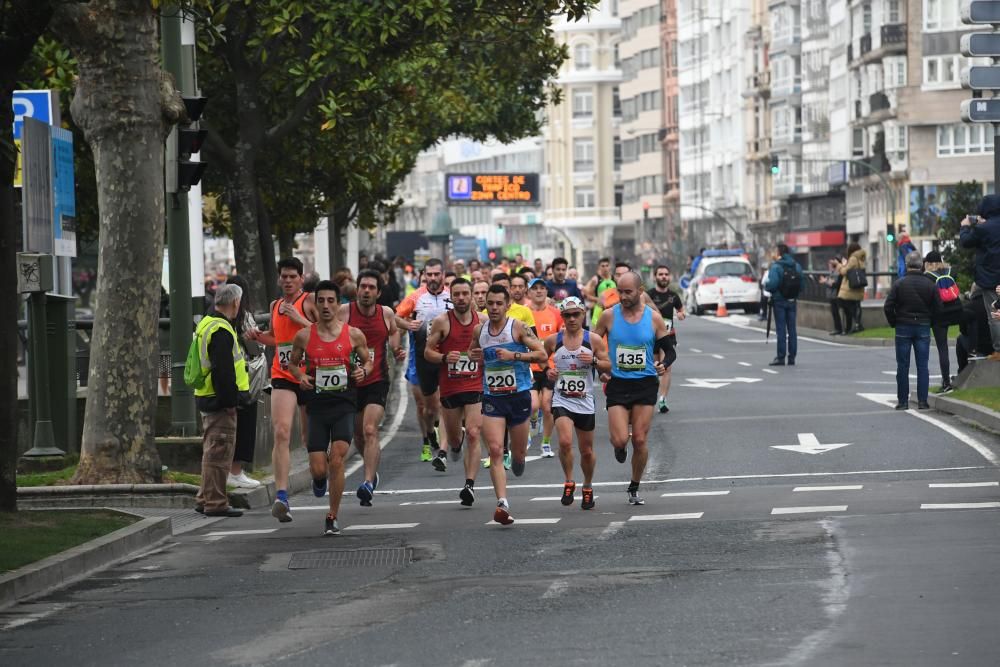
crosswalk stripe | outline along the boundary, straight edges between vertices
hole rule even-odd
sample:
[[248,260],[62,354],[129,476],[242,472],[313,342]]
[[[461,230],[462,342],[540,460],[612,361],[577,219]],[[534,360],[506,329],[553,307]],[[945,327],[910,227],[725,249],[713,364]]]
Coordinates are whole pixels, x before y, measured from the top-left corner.
[[704,512],[695,512],[693,513],[661,514],[659,515],[635,515],[629,518],[628,521],[657,521],[674,520],[699,519],[703,516]]
[[342,530],[389,530],[413,528],[419,526],[419,523],[397,523],[395,524],[361,524],[349,525]]
[[843,505],[836,506],[815,506],[793,507],[777,507],[772,509],[771,515],[795,514],[806,513],[818,513],[843,512],[847,510],[849,506]]
[[831,491],[854,490],[859,490],[863,489],[863,485],[841,485],[839,486],[801,486],[793,488],[793,492]]
[[242,535],[246,535],[267,534],[279,530],[276,528],[271,528],[267,529],[238,530],[228,531],[217,531],[204,534],[203,537],[222,537]]
[[433,505],[457,504],[460,501],[452,500],[437,500],[433,501],[415,501],[405,502],[399,503],[399,506],[410,506]]
[[979,503],[931,503],[921,504],[920,509],[975,509],[1000,508],[1000,502],[983,502]]
[[937,483],[930,483],[928,488],[962,488],[985,487],[989,487],[1000,486],[1000,482],[996,481],[989,481],[985,482]]
[[667,493],[661,494],[661,497],[685,497],[708,496],[716,496],[727,495],[731,492],[728,490],[722,490],[718,491],[702,491],[680,492]]

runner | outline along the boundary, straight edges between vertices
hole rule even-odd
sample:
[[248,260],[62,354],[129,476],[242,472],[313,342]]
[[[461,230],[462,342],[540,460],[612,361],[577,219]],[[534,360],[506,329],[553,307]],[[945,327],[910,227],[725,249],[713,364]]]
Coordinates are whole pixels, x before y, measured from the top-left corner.
[[[512,318],[521,321],[525,326],[530,328],[535,326],[534,318],[531,309],[517,302],[511,301],[508,310],[507,315]],[[510,276],[504,273],[496,273],[492,279],[492,284],[495,285],[499,284],[512,294],[511,287],[511,280]]]
[[680,295],[670,288],[671,274],[669,267],[661,264],[655,268],[655,286],[647,291],[646,293],[660,313],[664,320],[668,332],[670,343],[670,350],[664,354],[662,361],[665,371],[659,378],[659,386],[658,409],[661,414],[669,412],[669,408],[666,401],[671,381],[671,367],[677,356],[676,351],[676,332],[674,328],[674,315],[679,320],[684,320],[686,315]]
[[276,348],[271,370],[271,416],[273,431],[272,465],[275,479],[276,499],[272,507],[272,515],[281,522],[291,521],[287,490],[290,464],[290,435],[296,408],[298,404],[303,443],[307,441],[308,418],[305,408],[306,394],[300,390],[299,382],[291,365],[294,338],[301,329],[310,327],[318,318],[314,297],[303,291],[303,264],[298,258],[284,258],[278,262],[279,279],[283,297],[271,303],[270,331],[256,334],[256,341]]
[[594,330],[598,336],[607,335],[611,365],[611,377],[605,388],[610,437],[617,461],[622,463],[626,462],[630,423],[632,428],[631,438],[633,447],[632,476],[627,490],[628,502],[633,505],[642,505],[645,501],[637,494],[648,457],[647,436],[657,398],[658,382],[657,377],[666,370],[659,361],[653,363],[654,348],[668,354],[670,343],[665,323],[657,310],[644,304],[641,298],[643,294],[641,276],[631,271],[618,279],[619,304],[603,312]]
[[[409,351],[405,376],[410,391],[415,403],[418,423],[422,433],[424,433],[425,413],[425,400],[420,388],[416,370],[416,340],[413,332],[407,331],[405,334],[408,340],[408,347]],[[431,462],[432,454],[426,434],[422,438],[421,462]],[[426,286],[426,278],[421,269],[419,281],[420,288]],[[397,330],[404,331],[399,324],[399,318],[396,318]]]
[[586,300],[586,304],[592,309],[597,304],[598,294],[598,287],[602,281],[611,279],[610,257],[603,257],[598,260],[598,264],[596,274],[590,278],[582,290]]
[[[536,428],[539,410],[541,410],[542,434],[541,457],[546,458],[554,457],[550,442],[553,426],[552,399],[553,383],[546,371],[553,366],[550,358],[545,364],[532,364],[533,381],[532,390],[532,410],[531,421],[532,431]],[[548,303],[546,282],[540,279],[535,279],[531,281],[530,294],[530,306],[535,323],[537,334],[543,341],[563,328],[563,320],[560,314],[560,309]]]
[[486,296],[491,283],[484,279],[473,281],[473,293],[474,309],[478,312],[485,313],[486,309]]
[[[482,418],[481,395],[483,384],[482,370],[479,363],[471,360],[469,352],[475,328],[486,319],[473,309],[471,287],[468,281],[459,278],[452,285],[453,309],[435,318],[432,322],[425,351],[427,361],[440,367],[440,386],[444,425],[453,461],[458,461],[462,450],[462,429],[464,420],[465,436],[465,485],[460,493],[461,505],[471,506],[475,500],[474,485],[478,468],[480,447],[479,443]],[[443,472],[447,467],[445,459],[439,455],[434,460],[435,468]]]
[[506,473],[501,464],[504,431],[509,429],[512,452],[512,470],[517,477],[523,474],[528,440],[528,419],[531,408],[530,390],[531,380],[529,362],[544,362],[547,358],[542,344],[530,329],[507,315],[510,302],[509,292],[501,285],[493,284],[487,295],[488,322],[476,325],[469,357],[474,361],[484,363],[482,410],[483,417],[482,432],[488,446],[491,463],[490,474],[498,501],[493,520],[505,526],[514,522],[506,495]]
[[584,478],[581,508],[585,510],[593,509],[595,505],[592,483],[596,462],[593,447],[595,421],[594,384],[593,380],[595,367],[601,372],[609,372],[611,367],[606,344],[602,338],[582,329],[586,312],[583,302],[575,297],[566,297],[561,306],[561,316],[565,323],[565,329],[546,338],[544,344],[546,352],[554,363],[547,373],[556,386],[552,400],[552,411],[559,436],[559,456],[565,476],[562,504],[568,506],[573,503],[576,485],[573,476],[573,432],[576,432]]
[[422,462],[432,460],[433,453],[444,449],[444,443],[439,444],[436,429],[439,420],[440,406],[438,387],[439,370],[424,359],[424,351],[429,323],[437,316],[451,308],[450,293],[444,287],[444,272],[441,260],[433,258],[425,262],[424,271],[427,284],[405,298],[396,309],[397,326],[414,333],[414,361],[415,373],[424,402],[423,420],[419,422],[424,438],[421,457]]
[[[291,359],[291,371],[308,397],[307,407],[310,417],[307,449],[314,496],[321,498],[326,494],[329,483],[329,511],[325,520],[325,535],[334,535],[340,532],[338,514],[345,483],[344,461],[354,434],[357,394],[357,385],[372,376],[373,366],[364,335],[361,330],[349,325],[338,317],[341,294],[333,281],[321,281],[316,290],[316,301],[319,311],[319,322],[298,332],[294,338]],[[301,365],[305,359],[307,366],[305,371]]]
[[364,269],[359,273],[357,283],[357,302],[340,306],[339,318],[351,326],[361,330],[373,357],[373,370],[370,376],[357,383],[357,410],[354,428],[354,442],[364,461],[364,480],[357,490],[357,495],[362,506],[371,506],[374,492],[379,482],[378,472],[381,450],[379,440],[379,427],[384,416],[389,387],[389,375],[386,354],[388,345],[398,363],[405,358],[405,350],[400,345],[400,336],[392,309],[377,303],[384,286],[380,272],[370,269]]
[[528,281],[524,276],[519,273],[513,273],[509,279],[512,304],[516,304],[529,307],[530,304],[526,294]]

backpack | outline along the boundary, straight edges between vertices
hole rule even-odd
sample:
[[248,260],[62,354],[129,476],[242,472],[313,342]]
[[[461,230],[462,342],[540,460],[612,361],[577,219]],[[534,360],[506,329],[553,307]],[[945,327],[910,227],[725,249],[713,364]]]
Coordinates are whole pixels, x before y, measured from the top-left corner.
[[792,265],[781,263],[782,271],[778,288],[778,292],[787,300],[793,300],[797,298],[799,294],[801,286],[801,274],[797,266],[793,264]]
[[936,323],[951,325],[960,324],[963,316],[963,307],[960,297],[960,290],[953,277],[948,274],[939,275],[929,270],[926,274],[935,281],[937,304],[938,311],[935,319]]

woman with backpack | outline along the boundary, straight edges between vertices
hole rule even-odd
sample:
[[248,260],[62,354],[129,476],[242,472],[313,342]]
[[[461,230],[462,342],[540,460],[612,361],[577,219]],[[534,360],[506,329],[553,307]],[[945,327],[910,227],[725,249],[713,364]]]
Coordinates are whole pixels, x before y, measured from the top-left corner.
[[954,279],[950,274],[950,268],[942,260],[941,254],[937,251],[930,251],[924,259],[924,275],[934,283],[938,294],[938,313],[931,325],[931,330],[938,353],[942,379],[942,385],[938,393],[947,393],[954,389],[951,382],[948,331],[951,325],[960,324],[963,316],[963,308],[960,296],[960,291]]
[[845,333],[849,334],[863,331],[861,302],[864,298],[864,288],[867,283],[864,273],[866,265],[866,253],[857,242],[852,242],[847,249],[847,261],[838,263],[838,272],[842,279],[838,293],[838,299],[845,314]]

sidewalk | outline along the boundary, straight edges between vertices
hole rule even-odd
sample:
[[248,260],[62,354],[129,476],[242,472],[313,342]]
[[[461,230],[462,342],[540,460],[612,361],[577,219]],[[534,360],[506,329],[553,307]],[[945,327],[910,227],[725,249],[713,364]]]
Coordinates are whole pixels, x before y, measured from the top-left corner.
[[1000,413],[987,407],[953,398],[948,395],[939,395],[931,393],[928,397],[928,402],[932,408],[945,413],[957,416],[995,434],[1000,435]]
[[[862,347],[894,347],[894,339],[862,338],[845,335],[832,336],[827,331],[807,327],[797,326],[796,330],[798,335],[845,345],[850,345]],[[748,324],[762,330],[766,329],[766,321],[760,321],[754,316],[747,316]],[[774,325],[772,321],[771,337],[775,335]]]

